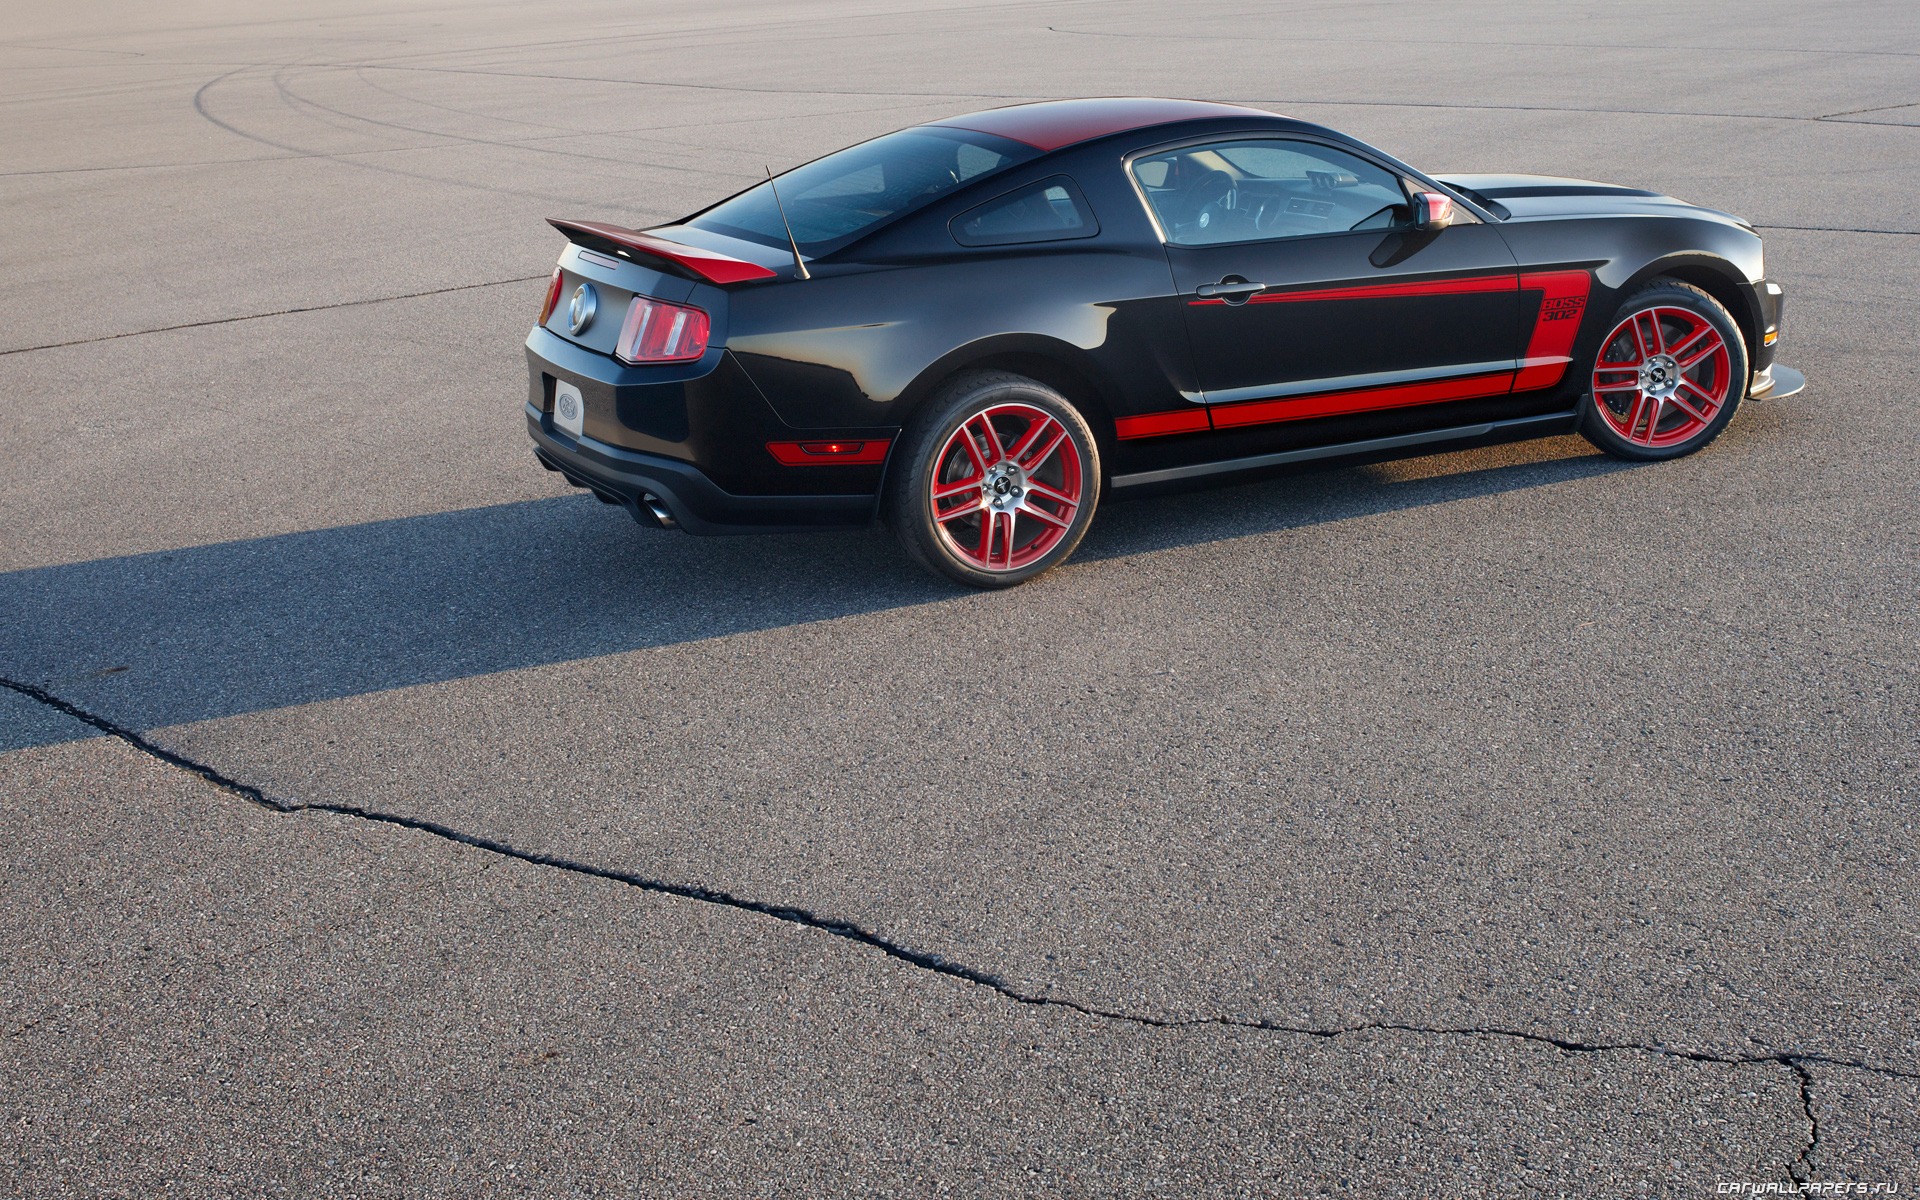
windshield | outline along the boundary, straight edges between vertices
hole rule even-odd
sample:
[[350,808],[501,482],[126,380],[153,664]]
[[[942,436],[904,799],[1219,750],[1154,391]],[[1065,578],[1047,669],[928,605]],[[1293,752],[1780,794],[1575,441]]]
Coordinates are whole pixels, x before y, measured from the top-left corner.
[[[778,176],[779,197],[801,250],[813,255],[825,253],[888,220],[918,208],[961,185],[1039,156],[1042,151],[1018,142],[965,130],[925,127],[895,132],[832,154]],[[772,245],[786,246],[786,235],[771,188],[764,182],[687,220],[689,226]]]

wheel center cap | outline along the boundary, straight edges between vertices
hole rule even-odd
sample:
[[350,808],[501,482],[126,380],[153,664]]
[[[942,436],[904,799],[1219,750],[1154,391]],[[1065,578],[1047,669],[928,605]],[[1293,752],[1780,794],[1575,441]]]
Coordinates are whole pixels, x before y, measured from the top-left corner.
[[1669,395],[1677,389],[1681,380],[1681,372],[1677,361],[1668,355],[1658,354],[1648,358],[1640,370],[1640,387],[1651,395],[1660,396]]
[[1018,466],[1010,461],[1002,461],[987,470],[982,491],[987,505],[997,511],[1009,511],[1018,506],[1026,491],[1026,481],[1024,473]]

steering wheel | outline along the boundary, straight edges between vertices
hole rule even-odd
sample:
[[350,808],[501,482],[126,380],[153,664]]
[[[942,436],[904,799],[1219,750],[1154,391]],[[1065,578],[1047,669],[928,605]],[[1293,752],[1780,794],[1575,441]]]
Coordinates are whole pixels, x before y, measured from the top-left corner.
[[1224,170],[1214,169],[1201,176],[1180,190],[1177,196],[1177,202],[1187,221],[1198,221],[1204,212],[1216,208],[1224,209],[1224,203],[1232,194],[1235,186],[1233,177]]

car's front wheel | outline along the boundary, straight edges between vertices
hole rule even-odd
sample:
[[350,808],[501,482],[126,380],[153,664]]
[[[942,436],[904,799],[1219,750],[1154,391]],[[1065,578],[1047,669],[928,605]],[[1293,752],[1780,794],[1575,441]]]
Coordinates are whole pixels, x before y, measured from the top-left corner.
[[993,588],[1016,585],[1057,565],[1072,553],[1086,532],[1099,498],[1101,474],[1097,444],[1085,419],[1061,394],[1040,382],[1010,373],[979,372],[954,380],[928,403],[904,433],[889,475],[885,515],[911,556],[932,570],[974,587]]
[[1591,384],[1582,415],[1582,432],[1599,448],[1616,457],[1638,460],[1670,459],[1691,453],[1713,441],[1731,420],[1748,384],[1748,360],[1745,344],[1731,316],[1711,295],[1688,284],[1663,278],[1630,297],[1618,311],[1592,365]]

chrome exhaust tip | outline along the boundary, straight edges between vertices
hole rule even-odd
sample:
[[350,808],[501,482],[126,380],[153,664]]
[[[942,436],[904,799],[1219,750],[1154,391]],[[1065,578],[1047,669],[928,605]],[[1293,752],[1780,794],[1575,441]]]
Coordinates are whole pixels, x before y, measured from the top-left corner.
[[660,498],[651,493],[641,493],[641,503],[663,529],[673,530],[677,528],[677,522]]

